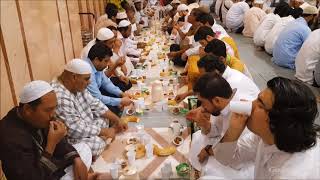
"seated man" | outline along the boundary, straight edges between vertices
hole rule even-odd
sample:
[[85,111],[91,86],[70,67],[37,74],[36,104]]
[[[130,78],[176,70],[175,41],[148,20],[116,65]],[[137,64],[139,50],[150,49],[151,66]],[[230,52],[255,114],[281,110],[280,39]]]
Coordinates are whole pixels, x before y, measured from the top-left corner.
[[244,23],[243,35],[247,37],[253,37],[254,33],[257,29],[259,25],[261,20],[263,19],[266,14],[262,9],[262,8],[264,1],[262,0],[254,0],[253,7],[251,8],[247,11],[245,13],[243,21]]
[[123,53],[123,55],[130,57],[131,61],[135,63],[139,62],[140,60],[139,58],[141,55],[142,50],[137,48],[142,48],[142,46],[145,46],[141,43],[133,43],[131,39],[129,38],[132,32],[131,29],[132,27],[130,22],[126,20],[122,20],[118,25],[118,31],[121,33],[119,33],[117,38],[121,40],[122,42],[121,50]]
[[293,69],[295,69],[295,60],[298,53],[303,43],[309,35],[311,31],[308,25],[311,25],[318,12],[317,8],[310,5],[303,9],[303,16],[295,20],[283,29],[275,43],[273,50],[273,56],[272,61],[276,64],[282,67]]
[[202,75],[209,72],[215,72],[219,73],[222,77],[226,79],[226,80],[230,85],[232,89],[236,88],[238,93],[239,91],[240,93],[241,94],[246,95],[251,98],[248,99],[255,99],[260,91],[259,89],[252,79],[249,78],[242,73],[236,70],[231,68],[223,63],[224,62],[220,60],[220,57],[212,55],[207,55],[203,57],[198,61],[198,67],[201,75]]
[[[241,167],[247,163],[254,163],[254,179],[320,179],[320,158],[319,154],[320,150],[319,127],[314,122],[318,113],[317,104],[315,96],[307,86],[300,82],[279,77],[277,77],[267,82],[267,88],[260,93],[258,98],[252,104],[252,112],[249,118],[245,115],[235,114],[230,122],[230,126],[225,135],[214,151],[214,156],[209,159],[205,175],[209,178],[219,173],[213,166],[217,165],[214,158],[224,165],[235,169],[236,170],[242,171]],[[246,127],[252,132],[240,137]],[[238,177],[229,177],[229,179],[236,178],[240,178]]]
[[121,11],[123,12],[118,12],[116,16],[116,23],[119,24],[120,22],[120,21],[124,20],[128,20],[128,15],[127,17],[126,11]]
[[140,36],[141,29],[142,29],[136,22],[135,15],[135,11],[133,7],[129,7],[126,9],[126,13],[128,17],[127,20],[129,20],[131,22],[132,26],[132,32],[131,37],[138,36]]
[[[142,27],[147,27],[148,25],[148,18],[144,13],[143,11],[145,7],[144,8],[144,4],[142,4],[142,0],[133,0],[135,9],[136,10],[135,15],[136,22],[137,26],[138,24]],[[145,2],[144,0],[143,3]]]
[[237,45],[236,44],[232,37],[229,36],[229,35],[223,27],[217,23],[215,21],[212,15],[208,13],[202,16],[201,15],[200,21],[202,24],[202,25],[206,26],[211,27],[211,28],[215,34],[215,36],[219,39],[223,41],[231,47],[234,53],[234,56],[239,59],[240,59],[240,57]]
[[243,73],[245,72],[245,67],[243,63],[238,59],[235,57],[228,54],[227,55],[225,43],[222,41],[218,39],[213,39],[212,41],[207,44],[204,50],[207,54],[218,56],[222,62],[223,62],[231,68],[239,71]]
[[234,32],[241,33],[243,29],[243,20],[245,12],[250,9],[248,4],[244,1],[238,0],[234,0],[234,3],[229,10],[226,15],[226,27],[230,30]]
[[[228,77],[225,72],[222,76],[216,74],[217,70],[214,70],[212,73],[208,73],[201,76],[192,89],[198,95],[198,99],[201,103],[201,107],[191,111],[186,115],[187,119],[196,122],[199,127],[201,127],[201,131],[204,136],[199,133],[195,133],[193,136],[193,141],[201,141],[201,139],[209,139],[201,144],[193,143],[191,146],[192,154],[199,157],[199,162],[201,163],[208,157],[205,152],[206,146],[208,145],[214,147],[221,139],[228,128],[231,115],[230,107],[229,105],[230,101],[238,101],[242,99],[248,99],[252,100],[256,98],[259,92],[259,90],[251,80],[244,76],[242,80],[236,79],[239,77]],[[211,63],[205,62],[208,66],[202,67],[200,68],[212,68],[209,71],[214,68],[214,66],[220,63],[220,67],[216,68],[223,68],[223,63],[211,56],[206,56],[199,61],[200,64],[204,60],[208,60],[215,61]],[[197,158],[193,158],[192,163],[197,164]],[[246,85],[238,83],[240,82],[246,84]],[[207,120],[198,120],[203,118]]]
[[[132,84],[128,77],[130,75],[134,68],[134,66],[129,57],[124,55],[124,54],[121,49],[122,45],[122,41],[120,39],[116,39],[112,50],[113,54],[111,58],[111,66],[108,65],[108,68],[106,72],[105,70],[105,73],[116,86],[117,86],[124,92],[128,90],[132,87]],[[124,63],[123,64],[123,65],[120,64]]]
[[[72,145],[68,143],[65,137],[67,133],[67,129],[64,123],[55,119],[55,111],[57,104],[57,98],[50,84],[44,81],[32,81],[24,86],[20,96],[20,102],[18,107],[14,107],[0,122],[0,159],[2,162],[3,171],[8,179],[31,180],[31,179],[44,180],[69,179],[88,179],[88,171],[91,165],[92,155],[89,147],[83,143]],[[73,168],[66,167],[73,165]],[[94,175],[90,175],[92,179]]]
[[93,46],[92,47],[89,52],[88,58],[85,60],[91,65],[92,71],[90,78],[90,83],[87,88],[90,93],[94,97],[98,99],[103,103],[108,106],[109,109],[116,114],[120,114],[120,108],[130,105],[132,102],[129,97],[129,95],[121,91],[119,87],[115,86],[108,77],[104,74],[103,70],[107,67],[108,63],[110,63],[110,58],[113,54],[111,50],[102,43],[98,43]]
[[[199,69],[200,75],[200,76],[208,72],[217,72],[222,75],[223,78],[225,78],[232,88],[237,88],[237,91],[242,93],[243,94],[248,94],[251,98],[252,99],[256,98],[258,93],[259,93],[259,89],[252,80],[240,72],[229,67],[222,61],[221,61],[219,57],[211,55],[206,55],[199,60],[197,64]],[[181,101],[188,96],[192,95],[194,91],[189,91],[189,92],[177,95],[176,100],[176,101],[180,102]]]
[[106,27],[110,24],[116,23],[116,16],[118,12],[118,10],[117,6],[111,3],[107,3],[106,7],[105,8],[105,14],[99,17],[96,22],[95,27],[95,38],[97,35],[97,33],[101,28]]
[[[90,78],[92,71],[91,67],[86,61],[79,59],[73,59],[67,63],[63,72],[60,76],[51,83],[57,96],[58,102],[56,113],[65,123],[68,128],[68,141],[72,144],[83,142],[87,144],[90,148],[94,157],[99,156],[104,150],[111,139],[114,139],[116,133],[124,130],[128,127],[100,101],[92,96],[86,89],[90,82]],[[109,128],[110,124],[113,127]]]
[[[194,36],[195,41],[200,43],[201,45],[201,46],[198,53],[201,56],[205,55],[204,49],[208,44],[210,42],[215,39],[216,39],[216,35],[210,27],[206,26],[203,26],[199,28]],[[232,48],[226,43],[225,44],[227,53],[231,55],[232,56],[234,56],[234,52]]]
[[[200,26],[199,18],[203,13],[203,11],[199,8],[194,8],[190,13],[188,16],[184,17],[184,16],[180,17],[177,24],[175,24],[170,37],[175,41],[175,43],[181,47],[178,51],[168,53],[168,57],[169,57],[175,60],[179,60],[182,59],[182,60],[181,64],[185,64],[187,61],[188,57],[190,57],[193,55],[199,55],[197,54],[200,44],[194,41],[194,35]],[[185,69],[186,71],[187,69],[187,65]],[[175,46],[174,43],[173,46]],[[187,18],[187,23],[186,21]]]
[[303,44],[298,54],[297,55],[295,62],[296,72],[295,77],[302,81],[307,83],[311,85],[313,84],[313,80],[315,76],[313,74],[315,70],[316,65],[320,62],[320,29],[319,29],[312,32]]
[[[287,25],[295,19],[292,15],[292,13],[289,6],[286,2],[283,2],[279,4],[283,6],[284,6],[283,9],[285,11],[289,11],[289,16],[283,17],[276,23],[266,36],[265,39],[265,43],[264,48],[266,52],[272,55],[273,51],[274,45],[279,36],[279,35]],[[302,14],[302,10],[301,8],[301,12]],[[300,18],[300,15],[299,16]]]
[[91,47],[98,42],[103,42],[106,46],[110,46],[110,48],[112,48],[114,43],[115,38],[113,32],[109,29],[105,27],[102,28],[101,27],[97,34],[97,37],[89,42],[82,50],[81,53],[81,59],[84,59],[88,57],[88,54]]
[[[174,64],[175,65],[181,67],[185,67],[185,66],[187,62],[188,61],[184,60],[179,56],[175,57],[170,57],[170,58]],[[177,52],[178,52],[182,49],[180,49],[180,45],[176,44],[172,44],[171,46],[170,44],[170,53]]]
[[266,37],[276,23],[280,21],[282,17],[285,17],[289,15],[289,5],[288,7],[287,3],[280,3],[275,9],[273,13],[270,13],[268,14],[262,19],[260,24],[254,33],[254,35],[253,39],[254,43],[257,47],[264,47],[266,39],[268,39]]

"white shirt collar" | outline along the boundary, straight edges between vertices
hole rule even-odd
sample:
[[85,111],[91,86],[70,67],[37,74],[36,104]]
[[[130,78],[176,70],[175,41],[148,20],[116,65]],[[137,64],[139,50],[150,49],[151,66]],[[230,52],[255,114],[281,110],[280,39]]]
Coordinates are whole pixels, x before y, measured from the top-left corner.
[[228,102],[228,104],[222,111],[221,109],[221,114],[222,116],[226,116],[229,115],[230,111],[230,106]]
[[232,75],[232,71],[230,67],[226,65],[227,66],[223,74],[222,73],[222,77],[225,79],[227,79]]

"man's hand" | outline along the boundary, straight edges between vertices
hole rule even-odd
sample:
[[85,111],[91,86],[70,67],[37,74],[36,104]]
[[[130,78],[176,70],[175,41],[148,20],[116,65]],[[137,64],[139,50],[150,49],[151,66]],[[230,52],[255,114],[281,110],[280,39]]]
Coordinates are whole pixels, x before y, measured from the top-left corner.
[[198,159],[200,163],[203,163],[209,156],[209,155],[206,151],[204,147],[198,155]]
[[119,39],[116,39],[114,45],[113,49],[112,50],[116,53],[118,53],[121,47],[122,43],[123,42]]
[[230,120],[230,124],[228,129],[225,134],[221,142],[232,142],[237,141],[240,136],[245,128],[249,118],[247,115],[240,114],[234,113],[232,113]]
[[74,179],[77,180],[87,180],[88,178],[88,172],[87,168],[83,162],[80,157],[78,157],[74,159],[73,169],[74,175]]
[[127,122],[126,124],[125,122],[121,120],[118,122],[119,123],[115,125],[116,134],[117,133],[118,133],[126,131],[128,128]]
[[207,54],[202,46],[201,48],[200,46],[199,51],[199,55],[201,58],[205,56]]
[[130,106],[128,105],[132,104],[132,100],[128,97],[124,96],[126,97],[121,98],[120,107]]
[[111,138],[113,140],[115,137],[116,132],[115,128],[102,128],[99,135],[100,137],[106,140],[109,138]]
[[188,92],[184,93],[183,93],[176,96],[175,99],[176,102],[179,103],[183,100],[188,96]]
[[177,24],[176,24],[172,27],[178,31],[179,29],[180,31],[180,26]]
[[124,76],[120,76],[119,79],[119,80],[123,82],[124,82],[127,86],[129,82],[129,78],[128,78]]
[[189,111],[190,112],[186,115],[186,119],[193,122],[196,122],[197,124],[201,129],[204,134],[208,134],[210,131],[211,127],[210,118],[210,114],[204,111],[202,107],[199,107],[199,108]]
[[178,53],[176,52],[169,52],[171,53],[167,53],[168,58],[170,58],[171,59],[176,57],[177,55],[178,57]]
[[53,154],[55,147],[67,134],[67,129],[63,122],[57,120],[55,121],[50,121],[49,130],[48,134],[47,139],[46,151],[51,154]]
[[195,121],[196,116],[197,118],[198,111],[200,111],[200,108],[195,108],[197,109],[190,110],[186,115],[186,119],[193,122],[194,121]]
[[121,66],[125,64],[126,60],[124,57],[120,57],[116,63],[116,64],[117,67]]
[[103,174],[99,173],[89,173],[88,176],[88,180],[99,180],[99,177]]
[[185,61],[186,61],[188,57],[186,53],[184,53],[181,55],[181,59]]
[[198,155],[199,162],[202,163],[210,156],[213,156],[214,154],[212,148],[212,146],[208,145],[207,147],[203,148],[199,154]]
[[140,19],[139,24],[144,24],[144,22],[145,21],[141,20]]

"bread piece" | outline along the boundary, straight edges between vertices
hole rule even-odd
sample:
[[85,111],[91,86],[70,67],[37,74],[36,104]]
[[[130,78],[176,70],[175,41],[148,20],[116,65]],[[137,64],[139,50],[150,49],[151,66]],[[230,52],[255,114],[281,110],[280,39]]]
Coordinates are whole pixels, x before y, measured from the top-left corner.
[[168,156],[174,154],[176,152],[176,148],[173,146],[171,146],[163,148],[162,149],[157,146],[158,145],[153,145],[154,149],[153,150],[155,151],[153,151],[155,155],[162,156]]

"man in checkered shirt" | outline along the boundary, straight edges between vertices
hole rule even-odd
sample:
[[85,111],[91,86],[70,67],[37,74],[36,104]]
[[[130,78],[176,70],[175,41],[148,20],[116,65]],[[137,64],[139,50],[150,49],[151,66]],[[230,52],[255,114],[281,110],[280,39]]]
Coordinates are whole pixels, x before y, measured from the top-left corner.
[[[127,125],[123,122],[113,113],[99,100],[93,97],[86,89],[90,82],[91,68],[89,64],[83,60],[79,59],[72,59],[66,66],[63,73],[56,79],[52,81],[51,85],[56,93],[58,101],[58,106],[56,112],[57,116],[62,119],[68,128],[68,141],[72,144],[83,142],[87,144],[91,148],[93,156],[95,157],[101,154],[107,145],[107,139],[114,139],[116,133],[123,131],[127,129]],[[114,126],[109,127],[109,123]]]

